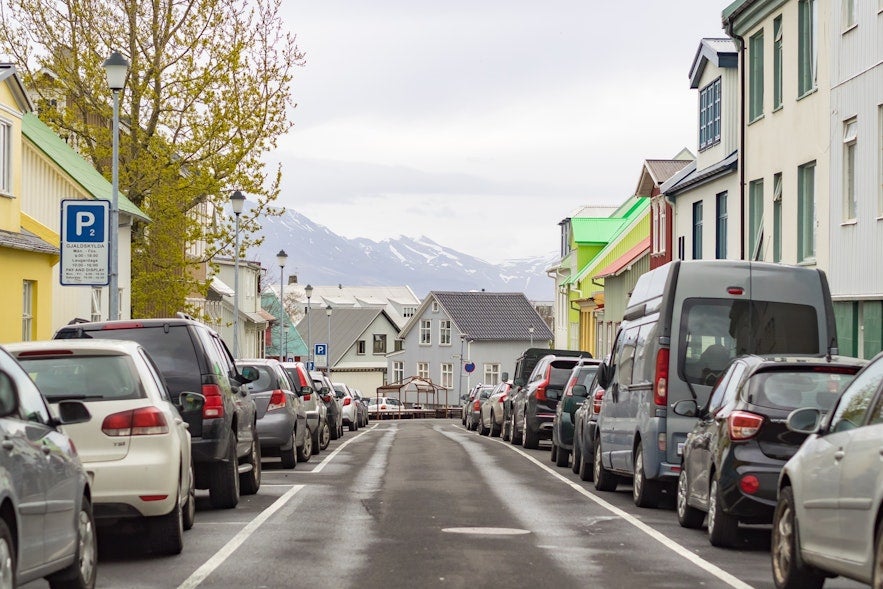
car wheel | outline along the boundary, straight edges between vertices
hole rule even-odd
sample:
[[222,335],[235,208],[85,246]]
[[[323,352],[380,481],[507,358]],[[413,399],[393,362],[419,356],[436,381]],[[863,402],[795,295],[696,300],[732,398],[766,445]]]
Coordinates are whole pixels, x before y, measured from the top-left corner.
[[681,469],[677,484],[677,490],[676,507],[678,522],[682,527],[694,529],[700,528],[705,518],[705,513],[689,505],[688,500],[689,495],[688,490],[688,483],[686,467],[684,464]]
[[559,446],[558,449],[556,458],[555,465],[559,467],[565,467],[569,466],[570,451],[566,449]]
[[302,446],[297,449],[297,458],[299,462],[303,462],[305,463],[309,461],[312,455],[312,435],[308,427],[304,437],[304,442]]
[[187,496],[185,505],[183,511],[183,530],[191,530],[195,522],[196,504],[195,481],[193,465],[189,465],[190,480],[190,484],[186,494]]
[[489,436],[491,429],[491,428],[485,426],[483,417],[480,417],[479,422],[479,431],[480,435],[485,436]]
[[643,447],[642,443],[639,443],[636,449],[634,460],[633,497],[634,504],[639,507],[650,508],[654,508],[658,506],[660,495],[660,489],[657,481],[647,480],[644,466]]
[[240,493],[237,456],[236,451],[236,439],[231,433],[228,443],[228,448],[226,460],[213,465],[209,477],[209,486],[210,502],[213,508],[232,509],[238,504]]
[[527,421],[526,412],[525,414],[522,426],[522,446],[527,449],[535,449],[539,448],[539,438],[537,433],[531,431]]
[[720,491],[718,482],[715,478],[710,485],[707,520],[709,541],[713,546],[720,547],[728,547],[733,546],[738,538],[738,519],[724,512],[720,503]]
[[579,472],[580,462],[582,457],[581,446],[579,442],[579,437],[577,433],[575,433],[574,438],[571,469],[574,474],[578,474]]
[[354,420],[350,420],[350,422],[348,426],[349,431],[356,431],[357,428]]
[[18,587],[15,578],[16,565],[14,544],[9,527],[4,520],[0,519],[0,587],[9,588]]
[[875,539],[875,546],[872,577],[872,585],[873,589],[883,589],[883,520],[877,524]]
[[284,450],[280,448],[281,467],[287,469],[292,469],[296,467],[299,455],[296,445],[296,432],[293,430],[291,434],[290,449]]
[[582,451],[580,456],[578,473],[579,477],[582,481],[594,481],[593,463],[586,460],[585,454]]
[[[786,486],[780,490],[777,504],[774,514],[771,538],[771,553],[773,580],[777,589],[818,589],[823,586],[825,578],[818,570],[804,565],[800,554],[798,525],[792,487]],[[874,577],[875,585],[878,578],[878,564],[875,563]],[[879,558],[880,542],[878,537],[877,555]]]
[[500,437],[501,433],[501,424],[497,424],[496,417],[492,411],[490,418],[490,437]]
[[312,455],[318,455],[321,450],[321,440],[320,440],[322,428],[321,423],[316,429],[316,430],[311,432],[312,438]]
[[261,451],[257,431],[253,429],[253,437],[250,452],[246,462],[252,468],[248,471],[239,475],[241,493],[245,495],[252,495],[257,493],[261,484],[261,477],[262,473],[261,466]]
[[510,420],[510,426],[511,434],[510,441],[512,445],[522,445],[522,434],[518,431],[517,426],[516,418],[514,412]]
[[554,441],[552,443],[550,455],[550,461],[554,463],[555,463],[557,458],[558,452],[558,448]]
[[596,490],[605,491],[615,491],[618,485],[618,476],[608,470],[603,466],[601,458],[602,454],[600,439],[596,437],[595,442],[593,466],[593,471],[594,485]]
[[179,555],[183,549],[183,535],[184,531],[183,520],[183,510],[179,496],[172,511],[165,515],[148,518],[150,544],[154,553],[165,555]]
[[331,434],[330,427],[326,419],[320,426],[319,437],[319,450],[325,450],[329,446],[331,438]]
[[48,577],[50,589],[91,589],[95,584],[97,568],[97,539],[91,502],[84,496],[77,517],[77,552],[73,563],[63,570]]
[[508,418],[504,418],[501,428],[501,436],[502,440],[507,442],[511,440],[511,430],[510,421]]

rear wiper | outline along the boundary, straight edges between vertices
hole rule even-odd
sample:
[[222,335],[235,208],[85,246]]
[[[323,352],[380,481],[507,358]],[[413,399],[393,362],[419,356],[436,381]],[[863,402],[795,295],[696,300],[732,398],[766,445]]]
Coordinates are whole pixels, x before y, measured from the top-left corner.
[[91,395],[71,393],[72,394],[68,394],[54,395],[47,400],[51,403],[54,403],[65,400],[97,400],[104,399],[104,395]]

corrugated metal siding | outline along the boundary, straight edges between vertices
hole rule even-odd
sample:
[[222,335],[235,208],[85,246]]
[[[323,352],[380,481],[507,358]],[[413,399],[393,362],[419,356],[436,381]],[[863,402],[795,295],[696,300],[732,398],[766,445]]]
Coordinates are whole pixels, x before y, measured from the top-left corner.
[[605,282],[605,321],[621,322],[630,294],[633,290],[639,277],[650,269],[650,254],[643,256],[634,262],[631,269],[616,277],[609,277]]
[[74,184],[40,153],[31,146],[27,142],[24,150],[23,167],[21,211],[57,233],[60,231],[60,204],[62,199],[81,199],[89,197],[78,185]]

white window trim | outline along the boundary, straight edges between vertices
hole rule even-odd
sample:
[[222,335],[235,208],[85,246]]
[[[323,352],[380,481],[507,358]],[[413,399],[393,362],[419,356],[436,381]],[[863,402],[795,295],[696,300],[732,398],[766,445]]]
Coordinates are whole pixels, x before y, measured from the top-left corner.
[[0,194],[12,196],[12,122],[4,118],[0,118]]
[[[853,117],[844,121],[843,126],[843,160],[842,165],[843,173],[842,202],[842,221],[847,223],[856,221],[857,200],[856,181],[856,166],[858,123],[857,117]],[[849,165],[849,154],[852,150],[852,166]],[[852,189],[850,192],[850,179],[852,184]]]
[[[421,319],[418,328],[418,337],[419,345],[424,346],[432,346],[432,331],[431,327],[432,321],[429,319]],[[424,341],[424,334],[426,337],[426,341]],[[427,324],[424,328],[424,323]]]

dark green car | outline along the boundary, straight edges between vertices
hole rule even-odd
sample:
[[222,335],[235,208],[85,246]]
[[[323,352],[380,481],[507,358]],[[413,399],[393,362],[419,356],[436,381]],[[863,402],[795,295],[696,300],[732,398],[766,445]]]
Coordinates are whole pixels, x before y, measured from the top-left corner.
[[574,417],[577,410],[585,401],[588,395],[587,389],[600,364],[600,360],[582,357],[573,369],[565,387],[560,401],[557,406],[552,426],[552,440],[551,459],[557,466],[564,467],[568,466],[573,447],[574,435]]

